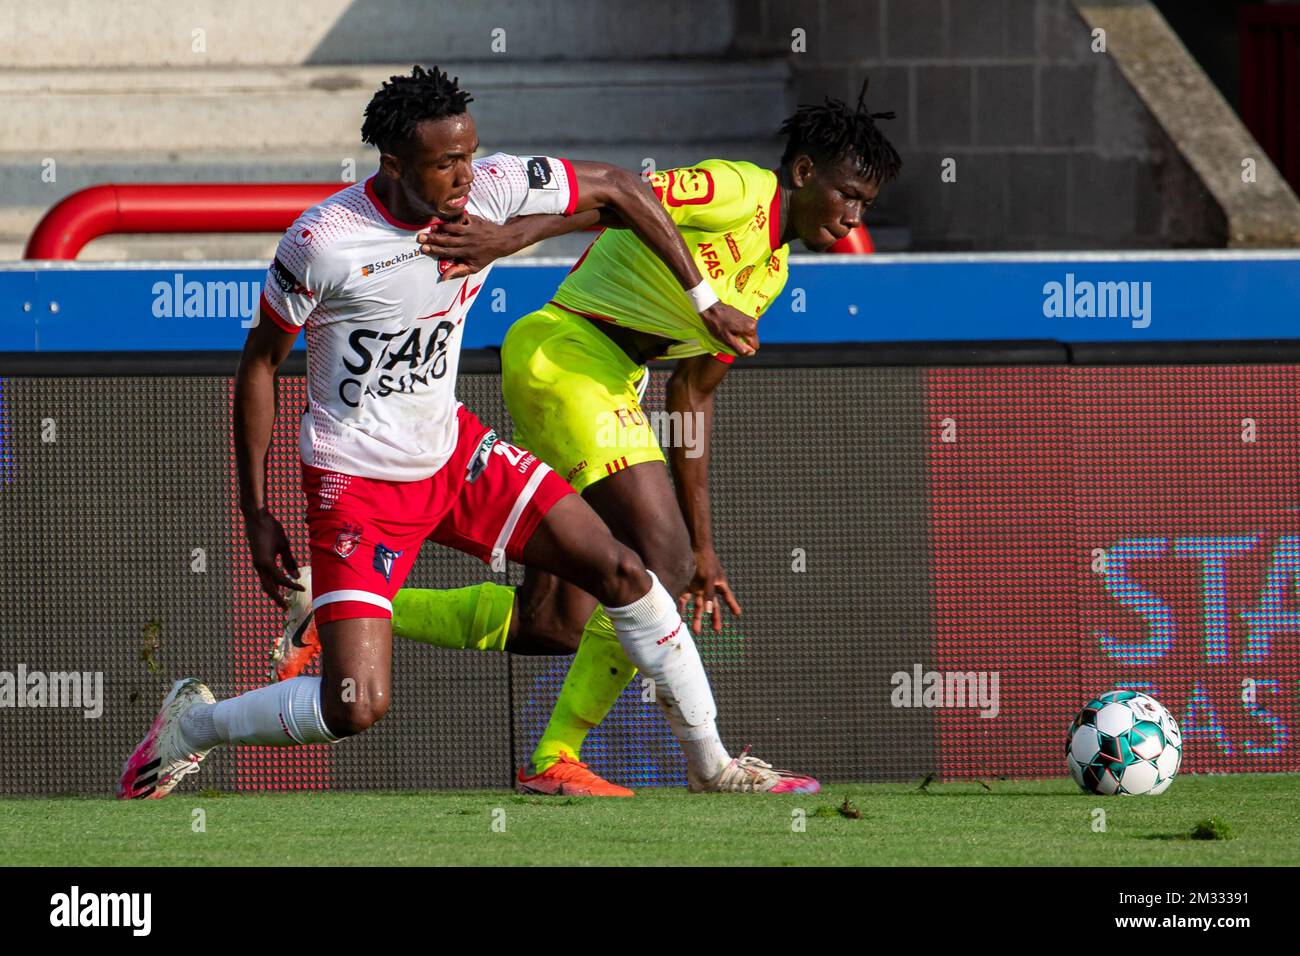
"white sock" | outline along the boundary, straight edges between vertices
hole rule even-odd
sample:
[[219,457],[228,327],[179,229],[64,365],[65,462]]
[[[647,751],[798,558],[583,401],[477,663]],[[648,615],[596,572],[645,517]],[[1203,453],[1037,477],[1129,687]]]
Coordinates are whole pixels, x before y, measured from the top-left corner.
[[732,759],[719,737],[713,720],[707,722],[707,728],[695,728],[705,730],[702,736],[692,739],[681,738],[680,742],[687,760],[688,772],[692,772],[701,781],[712,780]]
[[631,662],[654,683],[656,701],[665,711],[670,728],[681,743],[687,760],[688,772],[700,779],[711,780],[731,759],[718,736],[715,723],[716,707],[696,645],[678,613],[676,603],[652,572],[648,572],[652,582],[651,590],[637,601],[624,607],[605,609],[613,624],[621,645]]
[[206,750],[218,744],[266,745],[287,747],[316,743],[331,743],[337,740],[324,723],[320,705],[320,677],[298,677],[287,681],[271,684],[217,703],[196,705],[182,717],[180,730],[185,740],[194,750]]

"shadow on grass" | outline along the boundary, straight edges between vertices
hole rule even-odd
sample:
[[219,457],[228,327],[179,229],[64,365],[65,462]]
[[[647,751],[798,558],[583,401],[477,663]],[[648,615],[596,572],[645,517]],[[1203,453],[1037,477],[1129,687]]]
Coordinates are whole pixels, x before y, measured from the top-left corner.
[[[1058,797],[1074,794],[1085,795],[1070,781],[1038,781],[1010,780],[1005,778],[953,780],[943,781],[937,780],[935,774],[931,773],[924,776],[915,786],[912,792],[930,796],[968,796],[972,795]],[[1023,785],[1026,789],[1017,789]],[[1047,783],[1048,789],[1042,787]]]
[[[1019,797],[1051,798],[1055,799],[1076,797],[1096,800],[1096,797],[1074,789],[1063,788],[1059,790],[1050,790],[980,789],[950,790],[951,785],[943,785],[943,789],[925,788],[909,792],[918,796],[931,797],[986,797],[990,798]],[[908,791],[896,795],[908,795]]]
[[1217,817],[1211,817],[1197,822],[1190,831],[1178,834],[1151,834],[1143,835],[1139,838],[1146,839],[1186,841],[1225,841],[1234,839],[1235,835],[1232,827],[1227,821]]

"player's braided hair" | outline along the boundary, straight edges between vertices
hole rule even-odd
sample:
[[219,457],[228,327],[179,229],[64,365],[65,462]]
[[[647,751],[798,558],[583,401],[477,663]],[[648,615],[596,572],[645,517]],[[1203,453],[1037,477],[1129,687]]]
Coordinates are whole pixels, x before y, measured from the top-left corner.
[[801,105],[782,125],[780,133],[788,137],[782,163],[788,163],[801,154],[808,154],[817,162],[833,162],[846,157],[853,157],[861,174],[882,184],[898,176],[902,166],[901,156],[874,123],[876,119],[895,119],[895,112],[869,113],[865,101],[869,81],[865,79],[855,108],[842,101],[826,97],[823,105]]
[[414,138],[417,123],[465,113],[472,97],[459,87],[458,78],[452,78],[436,66],[429,69],[416,65],[409,76],[393,76],[375,93],[365,110],[361,134],[363,142],[378,147],[381,151],[391,153]]

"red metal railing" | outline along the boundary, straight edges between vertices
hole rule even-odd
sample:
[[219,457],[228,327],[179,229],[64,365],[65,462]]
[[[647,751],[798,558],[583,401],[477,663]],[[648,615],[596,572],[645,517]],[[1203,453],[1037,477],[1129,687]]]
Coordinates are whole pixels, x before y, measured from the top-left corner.
[[[25,249],[24,259],[73,260],[87,243],[104,235],[138,233],[197,233],[284,232],[301,212],[343,188],[338,182],[295,184],[143,184],[94,186],[69,195],[53,207],[36,226]],[[870,237],[862,226],[835,244],[830,251],[844,253],[874,252]]]
[[135,233],[187,233],[284,232],[301,212],[342,188],[338,182],[297,184],[190,184],[100,185],[76,192],[60,201],[43,217],[29,239],[24,256],[28,259],[75,259],[80,250],[93,239],[110,234]]

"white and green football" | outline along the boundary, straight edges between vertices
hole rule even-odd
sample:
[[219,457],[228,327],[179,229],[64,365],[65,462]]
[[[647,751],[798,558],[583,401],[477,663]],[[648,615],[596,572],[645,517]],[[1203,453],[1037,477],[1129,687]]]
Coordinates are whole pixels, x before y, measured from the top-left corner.
[[1067,743],[1066,758],[1070,776],[1085,791],[1098,795],[1157,795],[1169,787],[1181,764],[1181,735],[1175,720],[1160,703],[1148,695],[1128,690],[1114,690],[1088,701],[1072,723]]

